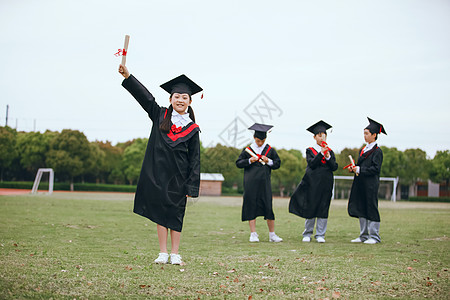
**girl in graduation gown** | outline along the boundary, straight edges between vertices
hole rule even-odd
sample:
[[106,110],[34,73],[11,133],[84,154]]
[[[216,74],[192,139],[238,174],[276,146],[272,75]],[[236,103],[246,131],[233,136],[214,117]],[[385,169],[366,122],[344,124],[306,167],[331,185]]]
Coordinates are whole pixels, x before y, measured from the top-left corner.
[[[244,190],[242,212],[242,221],[249,221],[250,231],[251,229],[250,242],[259,242],[259,238],[256,232],[256,217],[263,216],[267,223],[269,230],[269,242],[280,242],[283,240],[275,234],[274,230],[275,226],[274,222],[275,218],[272,207],[271,171],[280,168],[281,161],[276,151],[270,145],[266,144],[267,131],[274,126],[256,123],[248,129],[255,130],[254,138],[255,142],[242,151],[236,162],[237,168],[244,168]],[[249,154],[248,151],[254,155]]]
[[157,224],[157,231],[160,249],[159,255],[154,263],[168,263],[169,259],[167,248],[168,231],[170,230],[171,242],[170,263],[175,264],[182,264],[181,257],[178,253],[187,197],[198,197],[200,180],[200,156],[199,127],[195,122],[195,116],[190,105],[192,101],[191,96],[202,90],[199,86],[184,75],[178,77],[162,85],[163,89],[170,93],[170,104],[169,108],[159,106],[152,95],[134,76],[130,74],[125,66],[120,65],[119,71],[125,78],[122,83],[123,87],[128,90],[146,112],[153,123],[137,186],[134,202],[134,212],[149,219]]
[[382,125],[372,119],[368,118],[370,124],[364,129],[364,138],[367,144],[361,151],[357,163],[355,167],[349,167],[349,171],[355,173],[348,204],[348,212],[351,217],[359,218],[360,228],[360,236],[350,242],[357,243],[363,242],[366,244],[375,244],[382,241],[379,235],[380,219],[378,208],[378,195],[380,172],[383,159],[383,154],[381,149],[377,146],[376,142],[379,133],[386,133]]
[[291,197],[289,205],[289,212],[299,216],[305,218],[305,229],[303,233],[303,242],[310,242],[316,220],[317,219],[315,239],[316,237],[317,242],[325,243],[324,235],[325,236],[334,180],[333,173],[338,167],[336,161],[334,152],[325,145],[323,147],[321,143],[326,141],[327,134],[326,130],[332,127],[324,121],[320,121],[306,129],[313,133],[316,144],[312,147],[306,149],[306,154],[307,166],[305,174],[301,182]]

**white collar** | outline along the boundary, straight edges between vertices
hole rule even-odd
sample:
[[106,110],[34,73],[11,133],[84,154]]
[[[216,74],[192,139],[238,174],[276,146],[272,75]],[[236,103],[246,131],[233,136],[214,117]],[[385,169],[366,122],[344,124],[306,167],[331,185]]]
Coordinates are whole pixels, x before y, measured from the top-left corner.
[[267,144],[265,141],[264,144],[260,147],[257,146],[256,142],[253,142],[250,146],[254,151],[257,154],[261,154]]
[[376,141],[373,142],[368,144],[367,144],[363,151],[364,152],[371,150],[376,144]]
[[190,118],[189,112],[182,115],[177,112],[174,110],[173,109],[171,119],[172,123],[176,125],[177,126],[181,126],[183,127],[192,122],[193,122]]
[[313,147],[319,154],[322,150],[322,149],[316,142],[313,146]]

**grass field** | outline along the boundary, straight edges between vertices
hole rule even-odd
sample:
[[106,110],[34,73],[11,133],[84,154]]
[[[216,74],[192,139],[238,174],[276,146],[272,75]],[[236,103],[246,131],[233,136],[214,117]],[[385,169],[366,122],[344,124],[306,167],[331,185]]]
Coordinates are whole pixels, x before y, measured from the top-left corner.
[[50,196],[44,195],[0,196],[0,299],[90,299],[94,298],[125,299],[147,298],[196,299],[216,298],[239,299],[316,299],[433,298],[450,299],[449,270],[449,249],[450,204],[434,203],[393,203],[384,201],[380,203],[382,243],[375,245],[353,244],[349,241],[359,235],[359,220],[347,216],[345,200],[332,201],[325,244],[300,242],[304,220],[286,212],[288,199],[275,199],[276,231],[285,241],[277,244],[268,242],[267,226],[262,218],[257,220],[257,230],[262,242],[254,244],[248,242],[249,235],[248,224],[240,221],[240,198],[226,197],[203,197],[187,207],[180,252],[186,264],[182,266],[152,264],[159,251],[155,225],[148,220],[132,213],[133,194],[97,193],[56,193]]

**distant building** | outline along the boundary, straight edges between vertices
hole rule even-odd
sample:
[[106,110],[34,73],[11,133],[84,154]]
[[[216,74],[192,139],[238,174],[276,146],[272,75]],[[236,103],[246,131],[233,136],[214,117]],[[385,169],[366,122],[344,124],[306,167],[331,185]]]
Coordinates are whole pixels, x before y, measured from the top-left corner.
[[410,197],[418,196],[421,197],[450,197],[450,186],[447,182],[435,183],[430,180],[426,181],[418,181],[412,185],[401,185],[401,199],[407,199]]
[[219,173],[201,173],[200,176],[200,195],[203,196],[220,196],[222,192],[222,183],[224,179],[223,175]]

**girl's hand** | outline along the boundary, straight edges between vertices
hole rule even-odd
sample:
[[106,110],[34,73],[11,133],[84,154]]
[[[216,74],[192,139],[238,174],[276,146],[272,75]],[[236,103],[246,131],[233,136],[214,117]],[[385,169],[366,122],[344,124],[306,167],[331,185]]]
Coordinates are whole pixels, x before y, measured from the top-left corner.
[[270,162],[269,161],[269,159],[265,156],[264,155],[260,158],[266,163]]
[[119,66],[119,70],[118,71],[123,77],[127,78],[131,75],[130,74],[128,70],[127,67],[120,64]]
[[253,163],[259,160],[258,159],[257,157],[253,157],[253,155],[250,159],[250,163]]

